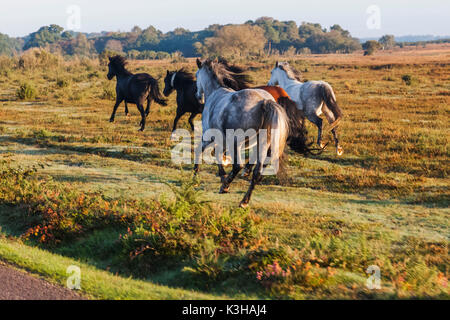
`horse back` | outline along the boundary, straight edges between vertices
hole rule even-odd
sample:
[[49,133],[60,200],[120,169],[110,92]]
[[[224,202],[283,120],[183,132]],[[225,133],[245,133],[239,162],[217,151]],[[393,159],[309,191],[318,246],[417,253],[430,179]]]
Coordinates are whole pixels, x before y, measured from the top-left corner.
[[132,100],[146,99],[151,89],[152,82],[156,80],[147,73],[140,73],[132,76],[128,83],[127,89],[128,93],[127,96]]
[[287,92],[282,88],[278,86],[261,86],[259,87],[254,88],[257,89],[261,89],[266,91],[270,93],[277,102],[280,98],[290,98]]

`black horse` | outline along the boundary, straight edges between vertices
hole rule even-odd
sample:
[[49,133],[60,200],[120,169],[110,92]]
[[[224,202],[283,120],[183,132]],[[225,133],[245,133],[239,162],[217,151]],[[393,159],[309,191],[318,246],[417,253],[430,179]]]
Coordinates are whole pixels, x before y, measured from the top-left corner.
[[164,80],[165,86],[163,93],[167,98],[175,89],[177,93],[177,109],[172,131],[175,131],[179,119],[186,113],[191,113],[189,120],[188,120],[192,130],[194,130],[193,120],[197,114],[201,114],[203,111],[204,105],[199,102],[195,95],[197,89],[196,82],[194,78],[194,75],[188,72],[184,69],[180,69],[179,71],[168,71]]
[[[125,101],[125,113],[128,114],[127,102],[136,104],[141,115],[140,130],[142,132],[145,128],[145,122],[150,110],[151,101],[154,100],[159,104],[164,106],[168,105],[166,101],[162,96],[159,89],[158,81],[146,73],[133,74],[125,68],[127,62],[124,57],[118,55],[110,58],[108,66],[109,70],[107,76],[110,81],[116,76],[117,80],[116,91],[116,102],[109,122],[114,122],[115,114],[119,105],[123,101]],[[147,107],[144,112],[144,104],[147,100]]]

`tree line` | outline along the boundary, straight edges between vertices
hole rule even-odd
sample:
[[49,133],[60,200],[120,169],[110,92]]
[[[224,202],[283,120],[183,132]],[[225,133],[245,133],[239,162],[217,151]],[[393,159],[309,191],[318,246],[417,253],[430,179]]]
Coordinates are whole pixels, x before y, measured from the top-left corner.
[[304,22],[299,26],[293,21],[281,21],[268,17],[263,17],[254,21],[250,20],[243,24],[235,25],[212,25],[200,31],[191,31],[181,28],[165,33],[152,26],[142,29],[136,26],[130,32],[104,32],[95,34],[79,33],[68,31],[57,25],[44,26],[25,37],[19,38],[12,38],[0,32],[0,54],[13,55],[34,47],[47,48],[55,52],[59,52],[65,55],[94,56],[101,53],[105,50],[125,54],[134,59],[162,59],[172,55],[190,57],[201,55],[221,55],[238,56],[303,52],[308,53],[331,53],[340,52],[347,53],[362,49],[358,39],[352,37],[349,32],[336,25],[327,29],[318,24]]
[[371,40],[361,45],[358,39],[351,36],[350,32],[336,24],[327,29],[316,23],[310,23],[304,22],[298,26],[295,21],[281,21],[268,17],[262,17],[236,25],[212,25],[200,31],[191,31],[181,28],[165,33],[150,25],[146,30],[136,26],[129,32],[80,33],[68,31],[57,25],[45,26],[23,38],[12,38],[0,32],[0,54],[15,55],[33,47],[46,48],[53,52],[58,52],[64,55],[72,55],[92,57],[105,52],[124,54],[133,59],[164,59],[170,57],[219,56],[228,56],[233,57],[240,56],[282,54],[292,55],[299,53],[350,53],[363,48],[366,54],[373,54],[376,50],[390,48],[396,44],[393,36],[387,35],[376,41]]

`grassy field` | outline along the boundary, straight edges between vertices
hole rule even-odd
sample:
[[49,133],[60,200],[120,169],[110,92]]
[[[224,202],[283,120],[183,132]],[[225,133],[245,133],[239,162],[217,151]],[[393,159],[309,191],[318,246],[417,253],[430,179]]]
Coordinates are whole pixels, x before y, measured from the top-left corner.
[[[125,117],[121,105],[114,124],[108,122],[114,101],[114,82],[106,79],[107,68],[95,60],[65,60],[46,53],[28,53],[22,60],[0,57],[0,223],[3,239],[0,243],[0,258],[39,273],[61,283],[66,283],[60,270],[52,276],[44,258],[33,264],[34,256],[19,256],[20,245],[50,255],[61,270],[65,263],[77,263],[102,277],[86,277],[87,288],[98,286],[106,289],[85,292],[95,298],[177,298],[177,289],[182,297],[307,299],[334,298],[449,298],[449,178],[450,46],[431,45],[426,48],[382,52],[370,58],[359,55],[309,55],[285,58],[308,80],[326,80],[334,87],[338,101],[345,114],[339,132],[345,153],[338,158],[331,148],[320,156],[302,157],[289,152],[288,182],[269,177],[256,189],[249,210],[236,209],[249,181],[236,179],[229,194],[219,196],[219,180],[214,166],[203,165],[199,180],[191,184],[191,166],[178,167],[170,161],[170,132],[176,108],[175,95],[171,96],[168,107],[153,105],[145,132],[138,132],[139,115],[136,108],[130,105],[131,117]],[[185,67],[195,71],[194,60],[177,61],[131,61],[128,68],[134,72],[146,72],[161,78],[167,71]],[[255,85],[267,84],[275,58],[237,62],[247,66]],[[381,273],[381,289],[371,290],[366,287],[366,269],[371,265],[379,266]],[[121,282],[131,281],[119,293],[108,279],[114,275]],[[311,141],[318,131],[307,123]],[[187,115],[179,125],[188,128]]]

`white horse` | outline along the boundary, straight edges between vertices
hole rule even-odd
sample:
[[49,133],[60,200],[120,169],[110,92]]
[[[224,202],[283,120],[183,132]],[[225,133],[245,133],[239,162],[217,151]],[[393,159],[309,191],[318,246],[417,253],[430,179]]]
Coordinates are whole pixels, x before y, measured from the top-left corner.
[[[235,136],[231,142],[226,142],[227,130],[246,132],[254,132],[257,138],[248,137],[249,144],[257,143],[257,158],[250,186],[241,203],[240,207],[246,207],[249,203],[252,192],[255,186],[260,180],[264,165],[270,148],[271,160],[277,162],[282,156],[290,130],[289,120],[285,110],[277,104],[271,94],[261,89],[246,89],[238,91],[229,88],[228,84],[239,82],[239,76],[229,70],[223,62],[207,60],[203,62],[197,59],[198,71],[196,75],[197,79],[197,91],[196,96],[200,101],[204,96],[205,104],[202,116],[202,125],[203,133],[202,152],[211,144],[215,145],[222,144],[225,150],[232,150],[233,168],[229,175],[222,179],[221,193],[227,193],[231,183],[242,168],[241,151],[245,146],[245,142]],[[212,140],[208,133],[211,128],[221,134],[222,142]],[[225,173],[221,166],[223,154],[216,153],[219,166],[219,172]],[[267,139],[259,139],[262,133],[267,133]],[[198,160],[194,168],[196,174],[198,171]]]
[[308,120],[315,124],[318,128],[318,136],[317,143],[321,149],[325,147],[322,141],[322,120],[319,116],[323,113],[330,124],[330,131],[332,132],[335,142],[337,155],[343,155],[343,148],[339,145],[339,141],[336,129],[343,115],[341,110],[337,104],[335,95],[330,84],[323,81],[315,81],[301,82],[298,72],[291,68],[287,62],[277,62],[274,69],[271,72],[271,78],[268,85],[280,85],[289,95],[292,100],[296,102],[298,110],[302,110]]

